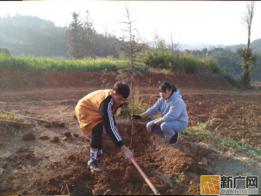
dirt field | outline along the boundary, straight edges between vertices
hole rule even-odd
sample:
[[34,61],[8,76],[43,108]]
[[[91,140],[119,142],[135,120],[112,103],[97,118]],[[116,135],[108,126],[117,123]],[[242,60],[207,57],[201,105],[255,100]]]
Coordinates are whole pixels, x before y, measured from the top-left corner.
[[[70,193],[75,195],[92,194],[153,194],[149,188],[132,164],[125,160],[109,138],[105,134],[104,141],[105,156],[101,158],[104,172],[92,175],[86,166],[89,154],[88,138],[82,136],[77,123],[73,118],[73,111],[78,99],[95,89],[109,87],[116,79],[116,74],[71,74],[65,73],[61,74],[31,75],[25,72],[19,73],[5,70],[6,75],[1,77],[0,111],[10,112],[35,118],[44,119],[46,122],[29,119],[23,119],[18,123],[0,122],[0,194],[20,193],[49,194],[66,194]],[[261,180],[261,156],[250,155],[243,149],[231,149],[222,147],[209,138],[186,131],[181,135],[179,144],[175,147],[169,147],[159,135],[148,134],[145,129],[145,122],[135,122],[134,127],[135,133],[131,147],[134,151],[135,158],[150,179],[161,194],[199,194],[199,177],[204,174],[247,175],[258,175]],[[261,145],[261,91],[239,91],[223,79],[217,77],[175,76],[159,74],[139,76],[135,79],[135,87],[140,90],[141,99],[152,104],[157,97],[157,83],[164,80],[174,81],[178,84],[187,106],[190,118],[190,129],[204,123],[212,135],[222,138],[227,138],[247,144],[260,151]],[[129,120],[117,119],[117,124],[126,144],[130,146],[130,134],[131,124]],[[71,134],[71,137],[65,137]]]

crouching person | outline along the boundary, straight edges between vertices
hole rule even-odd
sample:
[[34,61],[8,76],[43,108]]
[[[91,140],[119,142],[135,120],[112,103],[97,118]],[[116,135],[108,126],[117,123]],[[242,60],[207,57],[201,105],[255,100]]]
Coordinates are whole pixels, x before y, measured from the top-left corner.
[[102,171],[98,163],[97,158],[102,152],[102,144],[103,126],[107,133],[118,147],[121,149],[126,159],[132,159],[133,155],[129,148],[124,145],[121,137],[116,126],[114,115],[118,108],[125,104],[130,92],[129,86],[127,84],[120,82],[116,82],[113,87],[113,89],[98,90],[91,93],[82,98],[77,104],[75,111],[77,119],[79,123],[81,129],[85,135],[91,138],[90,149],[90,158],[88,162],[88,167],[93,171]]
[[165,82],[160,85],[159,89],[160,97],[153,106],[143,113],[139,115],[133,115],[132,118],[134,120],[138,120],[161,112],[161,117],[151,121],[146,124],[147,131],[155,131],[160,130],[168,141],[168,143],[172,145],[176,143],[178,139],[178,134],[188,126],[188,116],[186,108],[186,104],[184,102],[180,93],[176,88],[175,85],[171,85]]

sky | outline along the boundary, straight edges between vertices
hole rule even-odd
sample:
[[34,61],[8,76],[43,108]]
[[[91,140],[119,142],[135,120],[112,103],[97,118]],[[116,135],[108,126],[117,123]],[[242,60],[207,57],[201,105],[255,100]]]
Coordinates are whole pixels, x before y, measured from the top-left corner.
[[[88,10],[94,26],[97,32],[102,33],[108,32],[120,37],[123,33],[124,26],[121,22],[126,20],[126,16],[125,7],[127,6],[131,14],[131,18],[135,20],[134,25],[138,32],[138,36],[141,40],[146,42],[153,41],[156,35],[164,39],[168,42],[172,36],[173,42],[180,44],[201,44],[222,45],[245,44],[247,40],[247,29],[241,20],[246,10],[247,1],[106,1],[56,0],[45,1],[0,2],[0,16],[13,15],[17,14],[37,16],[54,22],[56,26],[66,26],[70,23],[72,12],[77,12],[83,17],[86,10]],[[255,13],[252,28],[252,41],[261,37],[261,1],[255,1]]]

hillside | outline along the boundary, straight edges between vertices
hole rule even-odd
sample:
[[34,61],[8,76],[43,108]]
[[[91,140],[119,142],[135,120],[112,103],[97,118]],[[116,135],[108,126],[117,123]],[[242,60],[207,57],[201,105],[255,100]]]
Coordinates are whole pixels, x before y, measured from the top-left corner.
[[41,18],[30,16],[26,16],[17,15],[10,17],[0,18],[0,48],[6,48],[13,54],[23,55],[46,56],[65,56],[66,54],[65,29],[60,27],[56,27],[53,22],[40,19]]
[[[67,57],[68,48],[67,37],[66,33],[67,27],[59,27],[55,26],[53,22],[49,21],[33,16],[16,15],[12,17],[0,17],[0,48],[7,48],[12,54],[19,55],[41,56],[48,57]],[[95,43],[93,47],[95,56],[111,56],[118,57],[120,48],[122,45],[121,41],[114,36],[109,34],[103,35],[104,34],[99,34],[94,31],[94,38],[93,43]]]
[[[254,53],[257,54],[259,54],[260,56],[261,52],[261,39],[259,39],[252,41],[251,46],[251,49],[252,47]],[[242,48],[246,46],[247,45],[241,44],[239,45],[234,45],[228,46],[225,48],[232,50],[234,52],[235,52],[240,48]]]

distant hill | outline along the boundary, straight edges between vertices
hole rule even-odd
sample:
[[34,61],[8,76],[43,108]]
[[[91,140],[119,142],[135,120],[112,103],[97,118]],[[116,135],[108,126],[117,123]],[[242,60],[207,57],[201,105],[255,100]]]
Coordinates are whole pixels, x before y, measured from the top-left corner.
[[[240,45],[233,45],[222,48],[216,48],[212,49],[209,51],[209,55],[213,57],[217,62],[219,67],[226,73],[238,78],[241,77],[243,71],[241,65],[241,58],[237,52],[238,49],[246,47],[247,46],[242,44]],[[261,81],[261,39],[256,39],[258,40],[254,40],[251,44],[251,49],[252,47],[253,51],[257,58],[256,59],[255,67],[253,71],[252,78],[252,79]]]
[[255,53],[260,55],[261,57],[261,39],[256,39],[258,40],[253,41],[251,46],[252,46],[253,49]]
[[7,48],[12,54],[42,56],[65,56],[66,54],[65,29],[60,27],[56,27],[53,22],[44,20],[37,17],[31,16],[26,16],[16,15],[12,17],[4,17],[0,18],[0,48]]
[[[16,15],[11,17],[0,17],[0,48],[6,48],[12,53],[10,54],[21,55],[43,56],[48,57],[67,57],[67,46],[66,33],[67,27],[59,27],[55,26],[53,22],[42,19],[37,17],[31,16]],[[95,41],[94,54],[96,56],[111,56],[118,57],[120,49],[122,46],[122,42],[117,38],[113,35],[107,34],[105,35],[96,33],[94,29],[94,43]]]
[[[254,53],[255,53],[257,57],[256,62],[256,66],[254,71],[253,78],[254,80],[258,80],[261,81],[261,39],[256,39],[258,40],[254,40],[251,44],[251,48],[252,48]],[[244,44],[240,45],[235,45],[227,47],[227,49],[231,50],[231,51],[235,52],[240,48],[246,47],[246,45],[242,45]]]
[[[254,40],[251,44],[251,48],[252,48],[254,53],[257,54],[261,55],[261,39],[256,39],[258,40]],[[241,44],[239,45],[235,45],[227,46],[226,48],[233,51],[234,52],[235,52],[240,48],[246,47],[246,45]]]

